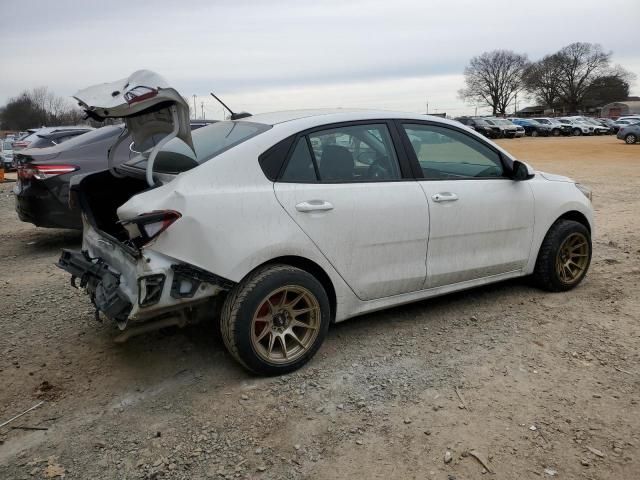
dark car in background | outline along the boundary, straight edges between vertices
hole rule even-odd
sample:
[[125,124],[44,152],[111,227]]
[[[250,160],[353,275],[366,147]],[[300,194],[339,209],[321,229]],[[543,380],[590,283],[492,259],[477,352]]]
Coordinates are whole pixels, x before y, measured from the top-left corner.
[[634,144],[640,142],[640,122],[636,122],[620,128],[617,134],[617,138],[625,141],[626,144]]
[[518,128],[513,123],[506,119],[502,118],[496,118],[493,117],[489,118],[485,118],[484,120],[491,125],[500,128],[500,138],[515,138],[518,133]]
[[93,130],[93,128],[88,126],[70,126],[68,127],[44,127],[39,129],[29,130],[29,134],[14,142],[13,151],[18,151],[27,148],[43,148],[57,145],[77,136]]
[[508,119],[516,125],[520,126],[524,129],[527,136],[537,137],[538,136],[550,136],[552,129],[551,127],[540,123],[531,119],[513,118]]
[[568,136],[572,134],[572,128],[570,124],[562,122],[555,118],[549,117],[540,117],[531,119],[543,125],[550,127],[551,131],[551,136],[558,136],[563,135]]
[[484,136],[488,138],[500,138],[500,128],[486,122],[483,118],[462,116],[464,117],[455,118],[455,120],[473,129]]
[[[17,181],[14,190],[16,201],[16,210],[21,220],[41,227],[81,229],[82,223],[79,215],[69,209],[69,181],[73,175],[107,169],[107,152],[115,143],[120,135],[127,134],[122,124],[118,126],[106,126],[78,136],[61,144],[43,148],[29,148],[16,152],[14,158],[17,169]],[[120,163],[130,158],[130,142],[123,141],[115,153],[114,160]]]
[[601,125],[602,125],[609,128],[610,130],[610,134],[615,134],[619,131],[619,126],[616,125],[615,121],[609,118],[598,118],[594,120],[598,121]]
[[[45,148],[29,148],[15,153],[15,163],[17,167],[17,181],[14,190],[16,201],[16,209],[20,220],[42,227],[53,228],[82,229],[82,221],[78,211],[72,211],[69,207],[69,186],[71,178],[76,175],[108,170],[108,151],[117,144],[116,149],[113,153],[112,166],[118,166],[150,148],[153,144],[137,146],[123,124],[98,128],[60,144]],[[190,123],[193,130],[206,126],[213,121],[198,120]],[[162,137],[152,139],[157,143]]]

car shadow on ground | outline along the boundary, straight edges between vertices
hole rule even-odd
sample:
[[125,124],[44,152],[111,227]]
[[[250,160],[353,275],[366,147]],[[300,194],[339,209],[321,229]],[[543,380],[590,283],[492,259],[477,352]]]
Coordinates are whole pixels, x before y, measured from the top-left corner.
[[535,292],[535,288],[529,285],[527,279],[517,278],[444,295],[360,316],[332,325],[329,331],[329,338],[333,335],[360,335],[360,329],[368,329],[380,327],[389,322],[409,322],[424,321],[427,327],[430,316],[450,315],[452,309],[459,310],[466,309],[466,319],[478,313],[475,306],[478,302],[491,303],[509,302],[523,294],[529,294]]
[[34,227],[33,229],[16,231],[6,235],[7,239],[7,247],[3,253],[11,255],[55,254],[64,248],[79,249],[82,243],[82,232],[74,230],[50,229],[38,228]]
[[[331,326],[325,344],[320,353],[340,350],[353,338],[354,349],[367,350],[366,344],[359,341],[368,335],[374,335],[389,328],[389,336],[398,335],[396,327],[417,324],[427,328],[435,319],[467,319],[476,314],[478,304],[506,303],[510,304],[516,299],[532,294],[536,290],[523,279],[515,279],[442,296],[357,317]],[[222,375],[231,383],[258,378],[242,368],[226,350],[222,341],[217,321],[212,320],[182,328],[172,327],[130,338],[126,343],[113,346],[131,371],[147,369],[150,364],[162,365],[167,358],[180,359],[181,368],[208,373],[218,378]],[[322,368],[321,360],[317,358],[302,368]],[[451,323],[450,328],[465,328],[460,325]],[[135,361],[141,358],[145,361]]]

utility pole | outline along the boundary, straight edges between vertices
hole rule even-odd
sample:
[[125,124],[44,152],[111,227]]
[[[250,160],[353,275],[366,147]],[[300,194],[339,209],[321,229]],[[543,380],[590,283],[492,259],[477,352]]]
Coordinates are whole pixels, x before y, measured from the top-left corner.
[[477,108],[479,107],[475,106],[475,115],[473,115],[477,117]]
[[193,113],[193,115],[194,121],[197,117],[196,98],[196,94],[193,94],[193,109],[194,107]]
[[204,120],[205,117],[204,112],[204,102],[201,102],[201,107],[202,119]]
[[429,104],[427,99],[426,104],[426,113],[428,116],[429,110]]
[[517,115],[517,91],[515,92],[514,105],[514,115]]

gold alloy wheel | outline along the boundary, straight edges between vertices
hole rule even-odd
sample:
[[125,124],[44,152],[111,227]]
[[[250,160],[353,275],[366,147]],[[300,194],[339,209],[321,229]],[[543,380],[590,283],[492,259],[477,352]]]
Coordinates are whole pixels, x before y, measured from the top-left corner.
[[572,284],[579,280],[587,268],[589,260],[589,242],[585,235],[581,233],[573,233],[564,240],[559,249],[556,258],[556,272],[560,281],[566,284]]
[[296,361],[312,347],[320,331],[321,317],[320,305],[315,296],[308,290],[302,286],[287,285],[271,292],[261,303],[253,317],[251,329],[251,340],[254,351],[264,360],[273,364],[286,364]]

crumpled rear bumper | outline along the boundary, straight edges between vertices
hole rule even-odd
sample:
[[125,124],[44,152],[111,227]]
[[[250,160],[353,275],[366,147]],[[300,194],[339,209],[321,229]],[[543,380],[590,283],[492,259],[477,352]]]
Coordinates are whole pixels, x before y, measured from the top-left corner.
[[172,258],[152,250],[141,250],[138,255],[134,255],[115,240],[103,236],[93,228],[85,226],[83,251],[63,250],[57,265],[72,275],[72,284],[86,290],[97,310],[118,323],[123,330],[129,321],[144,321],[171,312],[179,311],[192,306],[231,288],[234,283],[216,275]]
[[122,321],[127,319],[132,309],[131,299],[119,288],[121,275],[112,269],[101,259],[92,259],[86,251],[74,251],[63,249],[62,253],[57,265],[72,275],[71,283],[75,287],[85,288],[90,294],[96,308],[110,318]]

